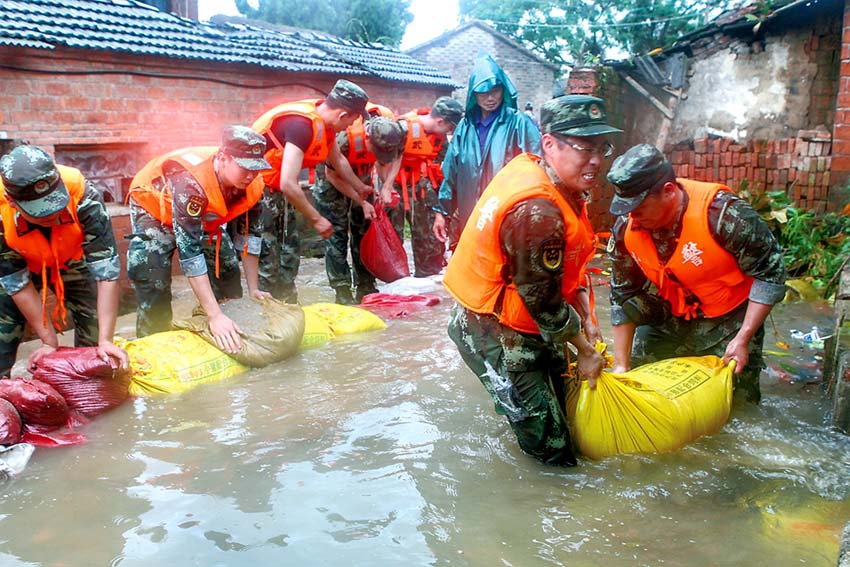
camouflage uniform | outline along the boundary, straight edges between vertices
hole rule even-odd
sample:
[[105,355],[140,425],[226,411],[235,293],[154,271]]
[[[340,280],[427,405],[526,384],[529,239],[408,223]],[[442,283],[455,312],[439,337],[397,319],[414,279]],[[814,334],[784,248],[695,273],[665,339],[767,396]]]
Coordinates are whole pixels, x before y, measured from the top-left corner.
[[[431,181],[431,175],[422,175],[413,186],[403,187],[401,183],[396,182],[394,186],[399,196],[399,204],[388,210],[388,215],[399,238],[403,243],[405,222],[409,223],[415,271],[414,277],[425,277],[439,273],[445,265],[445,245],[437,239],[432,230],[436,214],[435,210],[439,208],[438,191],[442,176],[436,175],[436,187]],[[446,95],[437,99],[432,106],[430,114],[432,118],[442,119],[445,124],[451,124],[452,131],[463,118],[464,110],[462,104]],[[438,138],[436,133],[426,132],[431,143],[432,151],[437,151],[429,166],[441,164],[447,149],[446,136]],[[404,202],[409,203],[409,210],[405,210]],[[416,163],[411,167],[419,167],[422,163]],[[408,129],[410,127],[406,122],[402,121]]]
[[[325,241],[325,266],[329,284],[336,294],[337,302],[345,304],[356,303],[351,292],[354,287],[358,303],[364,295],[376,292],[375,278],[363,265],[360,259],[360,244],[369,224],[363,215],[362,208],[353,204],[350,198],[340,192],[317,170],[316,182],[312,188],[315,207],[321,215],[329,220],[334,228],[333,234]],[[368,184],[370,175],[360,177]],[[351,266],[348,261],[349,249],[351,256]],[[373,203],[375,198],[370,197],[368,202]]]
[[[266,195],[263,200],[265,217],[261,225],[266,227],[263,234],[261,252],[259,256],[259,285],[261,290],[271,293],[275,298],[288,303],[297,303],[296,278],[300,268],[300,237],[297,226],[296,209],[286,200],[279,187],[266,187]],[[364,106],[368,103],[368,95],[361,87],[347,80],[339,79],[325,99],[325,102],[354,114],[359,114],[365,119],[369,118]],[[273,151],[268,130],[261,132],[268,139],[270,151]],[[281,139],[283,144],[287,143],[286,139]],[[270,129],[274,130],[274,123]],[[301,148],[306,152],[308,148]],[[333,224],[333,220],[326,217]]]
[[[251,221],[249,232],[254,233],[259,231],[262,239],[258,270],[259,278],[259,289],[270,293],[278,300],[293,304],[297,303],[297,294],[295,282],[300,266],[300,238],[297,228],[297,210],[287,202],[282,193],[267,186],[260,202],[261,211],[255,220]],[[240,217],[233,222],[236,235],[244,232],[244,220]]]
[[[170,191],[172,203],[172,226],[167,226],[153,216],[134,200],[130,199],[132,237],[127,251],[127,271],[135,290],[137,301],[137,337],[170,330],[173,314],[171,304],[172,257],[176,249],[183,274],[189,278],[207,275],[216,299],[239,298],[243,293],[240,276],[238,254],[225,225],[215,234],[206,234],[201,212],[205,211],[209,200],[204,189],[193,175],[175,162],[168,162],[168,167],[163,166],[162,176],[152,182],[158,191]],[[270,167],[257,151],[258,146],[265,150],[264,139],[247,127],[231,126],[225,128],[220,151],[226,153],[245,170],[259,171]],[[265,208],[268,203],[262,199],[237,219],[242,220],[241,229],[233,232],[238,248],[254,255],[260,255],[262,235],[268,231],[266,224],[270,217]],[[218,178],[224,202],[229,206],[246,193],[235,188],[226,189]]]
[[[75,329],[75,346],[96,346],[98,342],[97,297],[96,281],[117,281],[120,274],[120,260],[117,253],[111,222],[101,195],[90,182],[86,181],[84,194],[77,208],[78,219],[83,230],[83,259],[69,261],[66,269],[61,271],[65,297],[65,305],[72,317]],[[10,296],[20,291],[31,281],[39,292],[43,289],[41,275],[31,273],[24,258],[8,245],[0,222],[0,376],[7,375],[14,364],[18,347],[23,337],[26,320]],[[49,237],[49,230],[30,224],[20,218],[16,221],[30,230],[41,230]],[[5,172],[15,157],[12,153],[0,162],[0,169]]]
[[[407,187],[410,210],[405,212],[403,189],[401,184],[395,182],[395,189],[400,197],[400,202],[394,207],[388,209],[388,215],[400,240],[404,242],[404,227],[406,222],[410,224],[411,240],[415,272],[414,277],[426,277],[440,273],[445,264],[444,255],[445,245],[433,235],[432,228],[436,214],[434,210],[439,204],[437,189],[427,176],[423,176],[418,181],[415,187]],[[437,161],[446,153],[444,147]]]
[[[568,342],[581,332],[580,315],[564,300],[562,283],[565,276],[563,260],[571,251],[566,251],[567,227],[560,209],[552,200],[536,197],[520,201],[505,214],[499,229],[499,238],[505,261],[502,278],[516,287],[525,307],[539,329],[539,334],[523,333],[500,323],[496,314],[479,314],[459,305],[455,306],[450,319],[448,332],[465,362],[475,373],[495,403],[496,412],[506,416],[522,450],[548,464],[572,466],[576,464],[566,414],[566,399],[580,385],[576,379],[564,377],[568,371]],[[544,132],[581,137],[621,132],[607,124],[603,101],[594,97],[566,96],[546,102],[541,113]],[[577,214],[583,209],[585,196],[564,185],[550,166],[541,162],[553,184]],[[564,255],[553,265],[552,250],[562,251]],[[470,237],[468,230],[460,239]]]
[[541,331],[540,335],[522,333],[500,324],[496,316],[478,314],[458,305],[452,311],[448,332],[465,362],[475,373],[495,403],[496,412],[507,417],[523,451],[549,464],[576,465],[565,413],[567,387],[578,387],[574,380],[566,380],[567,366],[566,355],[567,339],[580,331],[580,317],[564,300],[559,290],[563,269],[553,271],[543,267],[544,249],[559,241],[562,249],[566,227],[557,206],[547,200],[535,199],[519,203],[505,219],[501,231],[503,245],[510,264],[510,276]]
[[[748,302],[719,317],[707,318],[701,315],[689,321],[672,315],[669,303],[650,290],[650,283],[637,262],[627,250],[623,241],[629,217],[622,215],[616,220],[608,246],[608,252],[613,266],[611,280],[612,326],[631,322],[637,325],[632,348],[632,366],[672,357],[714,355],[722,358],[729,342],[740,330],[747,308]],[[709,229],[716,242],[738,260],[740,271],[755,278],[748,298],[758,303],[773,305],[784,297],[786,274],[782,250],[764,222],[748,204],[730,192],[720,191],[709,205],[708,216]],[[759,376],[764,364],[763,349],[764,329],[761,325],[749,343],[749,361],[742,374],[736,374],[736,389],[744,390],[749,401],[760,401]],[[627,176],[641,175],[635,173],[656,150],[646,144],[631,149],[614,163],[609,174],[609,180],[615,183]],[[683,191],[685,200],[679,217],[672,226],[650,231],[661,262],[669,260],[677,246],[681,221],[689,196]],[[642,201],[650,187],[632,198]]]
[[[319,213],[330,221],[334,229],[333,233],[325,242],[325,265],[330,287],[334,289],[337,303],[346,304],[359,303],[365,295],[376,292],[375,278],[360,261],[360,244],[370,224],[364,215],[362,208],[333,186],[323,174],[324,168],[317,168],[317,182],[313,186],[314,204]],[[380,154],[380,162],[385,163],[393,161],[403,148],[404,132],[397,122],[383,117],[374,117],[369,120],[366,130],[371,148]],[[377,176],[373,179],[373,168],[369,166],[360,166],[361,171],[355,170],[361,180],[368,185],[379,182]],[[344,131],[338,133],[336,141],[343,156],[348,156],[350,151],[348,134]],[[347,259],[350,247],[353,273]],[[374,204],[374,194],[366,200]],[[364,148],[370,156],[376,156]],[[352,298],[352,286],[356,292]]]
[[[137,301],[136,333],[139,337],[170,330],[173,316],[171,304],[172,259],[174,251],[178,250],[178,260],[185,276],[192,277],[207,274],[217,301],[241,297],[243,292],[240,279],[239,260],[231,238],[225,230],[216,235],[205,235],[200,220],[186,214],[185,208],[190,195],[203,196],[204,192],[187,171],[168,177],[173,191],[174,228],[164,225],[132,200],[130,205],[132,236],[127,252],[128,276],[133,284]],[[219,276],[215,275],[217,239],[220,239],[218,254]]]

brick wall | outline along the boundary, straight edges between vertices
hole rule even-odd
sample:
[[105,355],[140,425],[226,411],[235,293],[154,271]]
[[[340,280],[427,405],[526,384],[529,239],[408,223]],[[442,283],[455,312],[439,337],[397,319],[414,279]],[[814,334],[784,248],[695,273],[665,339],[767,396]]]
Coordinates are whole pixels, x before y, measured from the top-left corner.
[[748,182],[750,189],[758,193],[768,190],[781,190],[786,192],[796,207],[824,213],[828,208],[828,192],[830,184],[831,150],[831,136],[825,130],[801,131],[796,138],[764,141],[760,140],[739,143],[727,138],[701,138],[692,142],[668,146],[664,150],[676,170],[677,176],[696,180],[722,183],[737,191],[744,180]]
[[838,82],[838,92],[835,105],[835,121],[833,129],[833,147],[831,168],[832,174],[830,193],[830,204],[833,209],[839,209],[847,204],[847,185],[850,180],[850,3],[845,3],[840,58],[840,76]]
[[[246,66],[145,58],[80,50],[31,50],[0,47],[0,58],[6,66],[29,70],[0,69],[2,121],[0,127],[6,138],[25,140],[53,152],[56,147],[133,147],[139,167],[152,157],[174,148],[217,143],[222,125],[248,124],[270,107],[285,101],[323,96],[340,76],[285,73],[259,69]],[[430,105],[437,97],[449,93],[447,88],[403,84],[346,76],[364,87],[374,100],[399,111]]]

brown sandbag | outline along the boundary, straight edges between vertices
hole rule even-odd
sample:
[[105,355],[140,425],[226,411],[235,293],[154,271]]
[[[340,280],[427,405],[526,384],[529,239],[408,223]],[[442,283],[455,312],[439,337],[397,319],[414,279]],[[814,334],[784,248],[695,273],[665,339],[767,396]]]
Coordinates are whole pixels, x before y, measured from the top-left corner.
[[4,399],[0,399],[0,445],[14,445],[20,440],[22,432],[22,421],[19,413],[11,403]]
[[19,413],[24,424],[38,426],[59,427],[67,424],[69,417],[69,411],[67,403],[60,393],[51,386],[41,381],[27,378],[0,379],[0,397],[12,403]]
[[[300,345],[305,330],[305,318],[303,310],[297,305],[287,304],[274,299],[259,300],[244,297],[229,301],[221,305],[222,311],[236,323],[241,329],[242,346],[239,352],[230,355],[241,364],[253,367],[261,367],[286,359],[295,353]],[[215,345],[206,315],[197,315],[191,318],[173,322],[173,328],[197,333],[211,344]]]
[[57,351],[41,358],[36,369],[33,373],[33,378],[53,386],[65,399],[70,409],[75,410],[86,417],[92,418],[123,403],[129,396],[131,374],[129,370],[120,370],[114,360],[104,361],[98,357],[97,347],[64,348],[60,347]]

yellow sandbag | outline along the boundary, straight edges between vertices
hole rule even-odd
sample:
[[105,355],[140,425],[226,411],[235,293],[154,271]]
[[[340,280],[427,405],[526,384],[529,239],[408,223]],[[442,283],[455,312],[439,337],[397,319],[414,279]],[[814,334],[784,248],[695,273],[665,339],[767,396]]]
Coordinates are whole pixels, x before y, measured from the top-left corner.
[[334,334],[327,321],[321,317],[313,310],[309,310],[305,308],[304,310],[305,324],[304,331],[300,345],[301,348],[309,348],[321,345],[334,338]]
[[732,400],[732,366],[724,366],[721,359],[713,356],[667,359],[642,366],[620,375],[604,371],[599,379],[595,390],[591,390],[587,382],[582,383],[575,406],[573,433],[581,453],[592,458],[602,458],[620,453],[671,452],[702,436],[716,433],[728,421]]
[[[240,328],[241,346],[238,352],[230,355],[240,363],[252,367],[263,367],[285,359],[294,354],[301,343],[304,331],[305,319],[304,313],[298,305],[287,304],[271,298],[260,300],[247,297],[226,301],[221,306],[222,312],[234,321]],[[173,328],[181,330],[186,330],[197,334],[214,346],[215,344],[207,316],[203,313],[187,319],[174,321]]]
[[199,384],[223,379],[244,372],[247,368],[197,335],[187,331],[169,331],[130,341],[119,345],[128,352],[132,374],[130,389],[131,395],[144,395],[174,393],[185,391]]
[[386,329],[386,325],[379,317],[364,309],[330,303],[318,303],[303,307],[305,314],[308,318],[312,315],[325,321],[335,336],[346,334]]

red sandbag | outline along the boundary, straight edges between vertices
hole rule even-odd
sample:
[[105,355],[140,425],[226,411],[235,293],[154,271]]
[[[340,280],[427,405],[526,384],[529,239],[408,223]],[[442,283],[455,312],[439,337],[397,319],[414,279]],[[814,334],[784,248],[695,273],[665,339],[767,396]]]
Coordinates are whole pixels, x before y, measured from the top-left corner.
[[403,277],[409,277],[410,275],[407,256],[402,243],[399,239],[383,207],[379,202],[375,204],[376,217],[370,221],[370,225],[363,237],[360,247],[360,259],[364,266],[377,278],[385,282],[392,282]]
[[0,445],[12,445],[19,442],[22,432],[22,421],[19,413],[11,403],[4,399],[0,399]]
[[83,347],[79,348],[60,348],[55,352],[41,358],[32,377],[54,387],[65,399],[70,409],[75,410],[86,417],[92,418],[123,403],[129,396],[131,373],[117,368],[117,363],[111,359],[107,362],[98,357],[96,347]]
[[360,307],[366,308],[378,314],[383,318],[403,318],[409,316],[412,312],[421,308],[435,305],[440,302],[440,298],[433,295],[403,295],[380,293],[372,293],[363,297]]
[[24,378],[0,379],[0,398],[7,400],[18,410],[24,424],[31,424],[39,426],[61,426],[66,424],[69,418],[69,411],[65,399],[53,387],[38,380]]
[[84,443],[87,437],[81,433],[67,432],[62,433],[56,432],[50,434],[31,431],[25,426],[25,430],[21,438],[21,442],[29,443],[38,447],[55,447],[77,445]]

